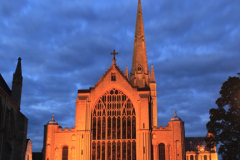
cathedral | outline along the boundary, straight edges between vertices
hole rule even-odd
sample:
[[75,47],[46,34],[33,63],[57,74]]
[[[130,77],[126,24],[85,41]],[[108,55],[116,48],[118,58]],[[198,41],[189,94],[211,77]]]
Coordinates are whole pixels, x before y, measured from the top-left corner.
[[75,127],[62,129],[62,127],[54,120],[54,116],[44,127],[44,139],[43,154],[44,160],[153,160],[217,160],[216,147],[209,149],[204,141],[205,137],[185,137],[184,121],[173,112],[173,116],[166,127],[158,126],[157,121],[157,95],[156,84],[153,65],[149,72],[149,68],[147,58],[143,21],[141,4],[141,0],[138,0],[138,4],[133,52],[132,67],[129,75],[127,66],[124,73],[117,65],[116,60],[117,53],[115,50],[111,53],[113,57],[111,65],[93,88],[78,90],[76,102]]

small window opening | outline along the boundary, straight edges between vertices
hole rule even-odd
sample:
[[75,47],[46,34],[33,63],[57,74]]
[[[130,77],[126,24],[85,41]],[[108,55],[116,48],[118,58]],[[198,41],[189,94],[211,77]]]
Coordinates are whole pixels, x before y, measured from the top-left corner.
[[111,73],[111,81],[116,81],[116,74],[115,73]]
[[141,65],[138,66],[138,71],[141,71]]
[[143,129],[145,129],[145,123],[143,123]]

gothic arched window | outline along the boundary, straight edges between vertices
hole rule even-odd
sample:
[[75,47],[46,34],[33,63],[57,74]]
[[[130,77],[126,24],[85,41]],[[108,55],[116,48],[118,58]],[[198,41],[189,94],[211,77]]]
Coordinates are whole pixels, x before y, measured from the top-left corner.
[[68,146],[64,146],[62,150],[62,160],[68,160]]
[[136,121],[135,110],[133,106],[132,102],[127,95],[125,95],[122,91],[115,89],[111,89],[98,99],[92,112],[92,160],[95,160],[101,157],[102,160],[109,159],[118,159],[122,158],[136,160]]
[[165,144],[163,143],[161,143],[157,146],[159,146],[159,160],[165,160]]

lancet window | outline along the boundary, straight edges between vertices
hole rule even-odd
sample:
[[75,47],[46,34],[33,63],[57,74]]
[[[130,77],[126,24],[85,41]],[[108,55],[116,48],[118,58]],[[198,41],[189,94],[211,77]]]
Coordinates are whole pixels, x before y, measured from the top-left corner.
[[131,101],[128,96],[121,91],[116,89],[108,90],[103,96],[101,96],[98,100],[93,110],[92,115],[92,160],[102,159],[103,160],[107,159],[116,160],[136,160],[136,121],[135,110]]
[[111,73],[111,81],[116,81],[116,73]]
[[10,118],[9,122],[10,120],[10,124],[9,137],[9,142],[12,143],[14,138],[14,131],[15,127],[14,112],[12,108],[10,111],[10,115],[9,120]]

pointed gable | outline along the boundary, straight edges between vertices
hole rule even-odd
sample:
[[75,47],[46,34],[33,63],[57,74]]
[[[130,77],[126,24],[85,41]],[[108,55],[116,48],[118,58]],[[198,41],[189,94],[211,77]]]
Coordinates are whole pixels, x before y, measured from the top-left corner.
[[[96,88],[98,86],[108,77],[107,81],[118,81],[118,78],[126,80],[126,81],[129,85],[133,87],[131,83],[124,73],[123,72],[116,64],[112,64],[109,68],[103,75],[100,79],[95,85],[93,88]],[[118,76],[120,75],[121,77]]]

